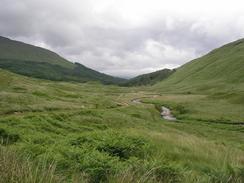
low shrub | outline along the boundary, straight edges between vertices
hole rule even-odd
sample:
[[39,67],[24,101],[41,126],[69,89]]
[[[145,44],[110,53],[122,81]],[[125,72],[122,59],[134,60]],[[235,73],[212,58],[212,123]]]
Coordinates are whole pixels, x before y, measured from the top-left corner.
[[78,167],[80,170],[85,172],[91,176],[92,182],[107,181],[107,177],[112,174],[118,173],[131,166],[131,164],[137,164],[143,160],[145,160],[151,152],[151,146],[150,142],[140,137],[132,136],[117,132],[109,131],[104,131],[100,132],[96,132],[85,134],[74,139],[69,142],[75,148],[80,150],[73,154],[71,159],[74,161],[79,162]]
[[126,135],[121,133],[108,131],[110,132],[95,133],[92,133],[88,135],[84,135],[79,137],[74,140],[71,141],[71,145],[77,146],[81,146],[85,144],[88,144],[97,150],[101,152],[103,152],[107,153],[111,156],[115,156],[120,158],[122,160],[128,159],[132,157],[144,158],[146,152],[150,151],[149,150],[149,146],[150,146],[149,142],[144,139],[139,137],[129,136]]
[[176,105],[174,109],[176,111],[177,111],[178,114],[184,114],[188,113],[188,109],[185,109],[187,108],[182,105]]
[[4,129],[0,129],[0,141],[2,145],[7,145],[12,144],[16,142],[20,139],[20,136],[18,134],[14,134],[6,132],[6,130]]

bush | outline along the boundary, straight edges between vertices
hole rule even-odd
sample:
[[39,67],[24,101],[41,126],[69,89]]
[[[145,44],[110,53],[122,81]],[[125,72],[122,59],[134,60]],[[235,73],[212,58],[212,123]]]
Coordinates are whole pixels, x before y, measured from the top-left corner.
[[80,150],[72,155],[69,152],[69,156],[72,156],[73,161],[79,162],[78,167],[80,171],[85,172],[91,176],[91,182],[107,181],[108,176],[122,171],[130,166],[147,158],[147,155],[150,154],[150,148],[151,146],[149,142],[142,138],[138,137],[131,136],[117,132],[109,131],[105,131],[101,132],[96,132],[80,136],[75,139],[71,140],[70,144],[75,148]]
[[176,107],[174,108],[175,112],[176,110],[178,114],[185,114],[189,111],[182,105],[176,105]]
[[120,166],[118,158],[116,158],[112,157],[107,154],[98,152],[99,151],[90,150],[92,151],[88,152],[81,157],[79,166],[80,171],[83,172],[83,171],[89,174],[91,183],[92,182],[102,182],[107,180],[107,176],[110,174],[114,174],[115,173],[121,169],[122,169],[121,164]]
[[100,152],[104,152],[109,154],[111,156],[119,157],[121,161],[122,160],[128,159],[132,157],[144,158],[145,152],[148,152],[149,148],[149,142],[142,138],[129,136],[116,132],[113,132],[109,131],[111,132],[95,133],[81,136],[76,139],[71,141],[71,145],[77,146],[81,146],[85,144],[88,144]]
[[0,140],[1,144],[6,145],[12,144],[18,141],[20,138],[18,134],[14,134],[8,133],[3,129],[0,129]]

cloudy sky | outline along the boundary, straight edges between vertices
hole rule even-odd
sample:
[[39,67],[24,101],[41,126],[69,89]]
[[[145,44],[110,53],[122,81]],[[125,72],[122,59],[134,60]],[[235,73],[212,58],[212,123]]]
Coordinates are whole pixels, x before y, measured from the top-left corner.
[[140,74],[150,72],[164,68],[175,68],[194,58],[198,57],[223,44],[244,37],[244,5],[243,0],[158,0],[20,0],[0,0],[0,35],[19,40],[53,50],[71,61],[81,63],[87,66],[102,72],[117,76],[126,77],[131,77]]

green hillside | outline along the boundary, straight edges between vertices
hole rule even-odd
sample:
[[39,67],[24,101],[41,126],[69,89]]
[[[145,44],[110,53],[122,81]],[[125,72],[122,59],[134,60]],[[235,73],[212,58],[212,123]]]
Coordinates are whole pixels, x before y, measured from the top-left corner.
[[169,77],[175,70],[165,69],[146,74],[140,75],[136,77],[129,80],[122,85],[126,86],[137,86],[148,85],[152,85]]
[[230,43],[212,51],[206,55],[200,58],[194,60],[186,64],[181,67],[173,74],[167,79],[162,82],[157,84],[155,87],[159,89],[167,91],[182,92],[186,91],[187,92],[223,92],[244,91],[244,39],[242,39],[237,41]]
[[74,66],[72,63],[59,56],[59,55],[49,50],[21,42],[12,40],[7,38],[3,37],[0,36],[0,59],[2,60],[4,59],[20,61],[29,61],[34,62],[47,63],[62,66],[66,68],[73,68]]
[[75,81],[79,82],[94,81],[99,81],[105,84],[116,84],[121,83],[125,81],[124,79],[114,77],[95,71],[84,66],[80,64],[75,64],[68,61],[55,53],[45,49],[17,41],[14,41],[4,37],[0,37],[0,67],[22,75],[30,76],[38,78],[53,80],[68,81]]

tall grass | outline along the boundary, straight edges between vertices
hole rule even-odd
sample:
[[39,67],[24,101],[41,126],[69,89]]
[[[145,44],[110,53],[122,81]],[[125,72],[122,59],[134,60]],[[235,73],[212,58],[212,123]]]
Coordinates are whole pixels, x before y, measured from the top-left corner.
[[[10,147],[0,146],[0,183],[67,183],[65,182],[74,183],[83,183],[94,182],[94,178],[89,175],[83,172],[74,172],[72,175],[68,176],[63,175],[63,176],[57,174],[56,167],[54,163],[48,163],[48,161],[44,159],[38,160],[34,160],[27,156],[17,151]],[[174,183],[179,182],[179,175],[174,170],[167,166],[160,166],[148,169],[144,167],[133,168],[132,167],[120,172],[113,174],[108,174],[106,180],[96,180],[95,182],[124,183],[152,183],[156,182],[165,183]]]
[[60,183],[64,180],[62,178],[55,175],[55,164],[51,163],[52,164],[48,164],[44,159],[44,161],[32,162],[29,157],[25,157],[17,152],[11,149],[4,147],[0,146],[0,183]]

